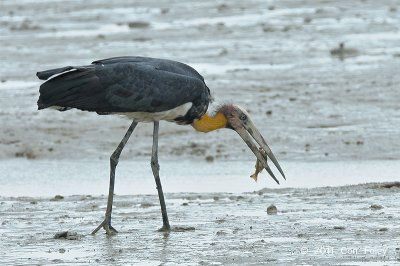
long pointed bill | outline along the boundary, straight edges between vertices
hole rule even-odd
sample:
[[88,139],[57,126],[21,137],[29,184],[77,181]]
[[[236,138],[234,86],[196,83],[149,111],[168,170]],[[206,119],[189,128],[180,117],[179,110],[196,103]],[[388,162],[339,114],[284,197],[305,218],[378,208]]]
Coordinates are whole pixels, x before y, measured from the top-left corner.
[[269,147],[265,140],[258,130],[251,121],[249,121],[243,125],[250,134],[254,139],[261,147],[272,161],[283,177],[286,180],[285,174],[284,173],[272,151]]
[[[252,151],[260,162],[261,162],[263,166],[275,181],[279,184],[279,182],[269,167],[267,163],[267,156],[268,156],[282,175],[286,181],[286,178],[281,167],[280,166],[276,158],[262,136],[252,122],[248,120],[246,123],[243,123],[243,127],[235,128],[235,130],[241,137]],[[253,139],[256,141],[265,152],[265,153],[261,152],[253,141]]]

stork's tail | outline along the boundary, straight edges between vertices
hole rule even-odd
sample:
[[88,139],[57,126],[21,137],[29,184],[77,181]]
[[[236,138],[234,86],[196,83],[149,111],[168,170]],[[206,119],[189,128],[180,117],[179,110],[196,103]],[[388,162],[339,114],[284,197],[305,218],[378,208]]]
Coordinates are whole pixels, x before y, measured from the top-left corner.
[[66,110],[71,108],[80,106],[79,102],[82,97],[82,90],[90,90],[97,86],[97,78],[94,74],[94,65],[77,67],[70,66],[37,72],[37,78],[47,81],[40,86],[40,95],[37,103],[38,105],[38,110],[50,107],[54,107],[59,110]]

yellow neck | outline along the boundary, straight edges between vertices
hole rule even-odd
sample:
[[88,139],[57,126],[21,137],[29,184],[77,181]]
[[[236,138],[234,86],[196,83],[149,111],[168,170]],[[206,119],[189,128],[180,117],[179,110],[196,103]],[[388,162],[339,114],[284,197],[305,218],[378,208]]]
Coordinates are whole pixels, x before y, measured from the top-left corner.
[[204,132],[209,132],[217,129],[224,128],[226,127],[228,122],[225,116],[221,113],[218,113],[214,116],[210,116],[207,114],[203,115],[200,119],[196,119],[192,124],[192,125],[197,131]]

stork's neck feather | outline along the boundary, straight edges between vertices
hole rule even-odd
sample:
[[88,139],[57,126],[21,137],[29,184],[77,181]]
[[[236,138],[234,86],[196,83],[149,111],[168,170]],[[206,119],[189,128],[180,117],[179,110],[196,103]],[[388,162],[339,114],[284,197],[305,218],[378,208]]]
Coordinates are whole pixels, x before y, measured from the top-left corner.
[[192,124],[192,125],[197,131],[204,132],[206,133],[217,129],[224,128],[228,125],[228,121],[224,114],[218,112],[213,116],[208,115],[207,113],[203,115],[200,119],[195,119]]

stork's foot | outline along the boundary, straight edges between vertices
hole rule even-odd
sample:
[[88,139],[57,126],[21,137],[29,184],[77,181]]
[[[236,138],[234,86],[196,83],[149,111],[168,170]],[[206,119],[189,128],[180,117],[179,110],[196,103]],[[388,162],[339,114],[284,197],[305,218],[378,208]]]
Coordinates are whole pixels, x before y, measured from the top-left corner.
[[170,226],[168,225],[164,225],[159,229],[156,231],[163,232],[170,232],[171,230]]
[[111,219],[107,219],[107,218],[91,233],[92,235],[96,234],[102,227],[105,230],[107,235],[113,235],[117,233],[119,232],[113,227],[112,227],[111,223]]

